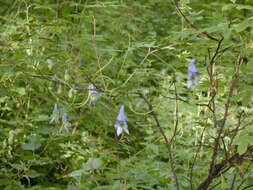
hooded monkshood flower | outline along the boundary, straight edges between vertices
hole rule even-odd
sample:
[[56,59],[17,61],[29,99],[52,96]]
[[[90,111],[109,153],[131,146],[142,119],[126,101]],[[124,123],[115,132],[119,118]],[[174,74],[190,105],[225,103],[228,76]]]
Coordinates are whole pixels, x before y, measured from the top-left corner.
[[90,102],[91,103],[93,103],[98,97],[98,93],[95,89],[95,86],[93,84],[89,84],[89,88],[88,86],[89,90],[89,96],[91,97]]
[[49,122],[50,124],[53,123],[59,123],[60,116],[60,112],[58,108],[58,106],[56,103],[54,106],[53,112],[51,117],[51,121]]
[[124,106],[121,106],[118,114],[117,119],[114,125],[114,128],[115,126],[117,136],[118,136],[123,133],[123,131],[128,134],[129,134],[128,127],[126,122],[126,118],[124,110]]
[[188,64],[188,74],[187,87],[190,88],[191,88],[198,85],[199,79],[200,81],[199,75],[197,71],[196,66],[195,67],[194,62],[197,60],[195,59],[191,59]]
[[63,126],[62,126],[65,131],[68,132],[69,132],[69,127],[70,129],[71,124],[68,120],[67,118],[67,116],[68,118],[67,113],[64,113],[62,116],[62,120]]

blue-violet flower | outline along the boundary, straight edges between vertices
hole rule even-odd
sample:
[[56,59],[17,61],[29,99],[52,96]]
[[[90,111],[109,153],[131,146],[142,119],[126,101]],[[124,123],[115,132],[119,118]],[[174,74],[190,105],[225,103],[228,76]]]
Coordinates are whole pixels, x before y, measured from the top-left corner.
[[89,89],[90,103],[93,103],[95,100],[96,102],[96,100],[98,97],[98,93],[95,89],[95,86],[93,84],[89,84],[89,88],[88,86]]
[[71,124],[68,120],[67,118],[67,116],[68,118],[67,113],[64,113],[62,116],[63,129],[67,132],[69,132],[69,127],[70,129]]
[[114,128],[115,126],[117,136],[121,135],[124,132],[128,134],[129,134],[128,126],[127,126],[125,113],[124,108],[124,106],[121,106],[118,114],[117,119],[114,125]]
[[51,116],[51,121],[49,122],[50,124],[53,123],[59,123],[60,116],[60,112],[58,108],[58,106],[56,103],[54,106],[53,112]]
[[193,88],[191,87],[197,86],[200,79],[200,78],[195,65],[194,66],[194,62],[197,60],[195,59],[191,59],[188,64],[188,74],[187,87],[189,88]]

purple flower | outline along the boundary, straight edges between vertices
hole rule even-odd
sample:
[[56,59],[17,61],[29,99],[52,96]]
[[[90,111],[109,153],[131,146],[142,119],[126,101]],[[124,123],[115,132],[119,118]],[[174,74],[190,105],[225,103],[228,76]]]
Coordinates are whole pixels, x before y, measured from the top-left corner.
[[128,134],[129,134],[128,126],[127,126],[125,113],[124,108],[124,106],[121,106],[118,114],[117,119],[114,125],[114,128],[115,126],[117,136],[121,135],[124,132]]
[[60,112],[58,108],[58,106],[56,103],[54,106],[53,112],[51,117],[51,121],[49,122],[50,124],[53,123],[59,123],[60,116]]
[[98,97],[98,93],[95,89],[95,86],[93,84],[89,84],[89,88],[88,86],[89,90],[89,95],[91,98],[90,99],[90,103],[93,103]]
[[200,81],[199,75],[197,71],[196,66],[195,67],[194,62],[197,60],[195,59],[191,59],[188,64],[188,74],[187,87],[190,88],[191,88],[198,85],[199,79]]
[[71,124],[68,120],[67,118],[67,116],[68,118],[67,113],[64,113],[62,116],[63,129],[67,132],[69,132],[69,127],[70,129]]

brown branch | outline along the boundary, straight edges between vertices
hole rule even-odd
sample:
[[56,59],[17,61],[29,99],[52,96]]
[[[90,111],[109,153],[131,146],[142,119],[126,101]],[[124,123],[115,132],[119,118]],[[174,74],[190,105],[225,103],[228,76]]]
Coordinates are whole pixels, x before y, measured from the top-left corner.
[[219,182],[210,187],[208,190],[212,190],[213,189],[222,183],[221,182],[220,180]]
[[205,127],[202,132],[201,134],[200,141],[200,145],[199,145],[194,157],[193,162],[190,169],[190,182],[191,190],[193,190],[193,169],[195,165],[197,158],[201,148],[203,145],[202,141],[203,141],[204,134],[206,127]]
[[241,190],[245,190],[251,187],[253,187],[253,185],[249,185],[244,188]]
[[241,58],[239,58],[238,62],[236,64],[234,74],[232,78],[232,83],[230,87],[229,92],[226,103],[225,104],[225,110],[222,122],[220,126],[219,127],[218,131],[218,135],[215,142],[215,148],[213,152],[212,161],[211,165],[210,166],[210,170],[214,169],[213,168],[214,162],[215,162],[218,151],[218,148],[222,133],[228,116],[228,112],[230,105],[231,99],[233,95],[233,92],[235,88],[235,85],[239,76],[239,67],[241,63]]
[[229,190],[233,190],[234,188],[235,182],[237,177],[237,173],[235,171],[232,181],[231,185],[229,189]]
[[210,61],[210,64],[213,64],[214,63],[216,58],[220,52],[219,51],[221,47],[221,45],[224,39],[224,37],[222,37],[218,42],[218,44],[215,52]]
[[228,146],[228,150],[231,150],[232,149],[232,145],[235,138],[239,131],[241,124],[241,120],[242,116],[244,113],[244,111],[241,111],[239,114],[238,118],[238,122],[235,130],[233,130],[233,132],[230,142]]
[[[237,62],[236,61],[235,70],[232,79],[232,83],[229,89],[229,92],[226,103],[225,104],[225,109],[223,118],[222,122],[218,128],[218,133],[216,138],[215,139],[213,152],[209,169],[209,171],[208,175],[204,181],[198,186],[197,190],[207,190],[208,186],[212,183],[212,181],[219,173],[223,168],[219,168],[222,167],[224,167],[225,164],[215,164],[218,153],[219,146],[221,138],[226,121],[228,116],[228,112],[235,87],[237,80],[239,76],[239,69],[242,62],[243,61],[241,56],[239,56],[239,58]],[[253,152],[253,147],[252,150]]]
[[[164,95],[161,95],[165,98],[166,98],[179,101],[189,104],[191,103],[189,102],[188,101],[181,98],[177,96],[178,97],[172,97]],[[208,108],[212,113],[213,111],[211,107],[210,104],[195,103],[195,105],[201,106],[205,106],[208,107]]]
[[208,177],[198,186],[197,190],[206,190],[211,183],[213,179],[218,177],[222,174],[224,170],[227,171],[232,167],[236,165],[242,164],[243,161],[247,158],[251,157],[253,152],[253,145],[250,145],[247,150],[244,154],[240,155],[237,153],[227,159],[222,160],[220,163],[214,165],[214,168]]
[[[248,170],[252,168],[252,164],[250,162],[246,168],[243,173],[239,172],[240,174],[240,183],[237,187],[236,190],[240,190],[241,188],[247,180],[247,178],[246,176],[245,178],[246,174],[250,171]],[[238,167],[237,170],[239,170]]]
[[29,76],[42,79],[50,81],[58,84],[62,86],[69,87],[67,88],[72,89],[78,91],[84,91],[95,90],[101,92],[109,92],[108,90],[104,90],[95,86],[97,88],[93,89],[89,88],[84,88],[76,87],[65,82],[59,79],[51,77],[52,76],[45,75],[41,75],[26,73],[23,74],[27,74]]
[[178,125],[179,119],[178,113],[179,109],[178,111],[179,107],[178,109],[178,103],[177,99],[178,99],[177,87],[175,81],[175,79],[173,83],[174,85],[174,91],[176,99],[175,100],[175,121],[173,134],[170,140],[170,146],[173,141],[176,135],[178,129]]
[[[172,0],[173,3],[176,9],[180,15],[190,27],[197,31],[199,30],[198,27],[197,27],[194,25],[192,23],[185,15],[182,11],[179,6],[178,0]],[[199,36],[202,37],[210,39],[210,40],[219,41],[218,39],[212,36],[206,32],[200,32]]]
[[156,126],[159,130],[164,139],[167,146],[169,159],[170,163],[170,165],[173,175],[176,185],[177,190],[179,190],[179,184],[177,176],[175,170],[174,161],[171,146],[171,140],[168,139],[158,119],[157,115],[154,111],[153,105],[151,103],[141,92],[138,92],[139,97],[143,99],[148,106],[150,113],[149,113],[153,118],[156,124]]

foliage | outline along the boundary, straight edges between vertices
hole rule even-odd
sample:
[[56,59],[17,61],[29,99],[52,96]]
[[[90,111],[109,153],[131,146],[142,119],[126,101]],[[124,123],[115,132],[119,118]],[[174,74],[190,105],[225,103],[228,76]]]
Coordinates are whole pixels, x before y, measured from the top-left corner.
[[[1,28],[0,45],[1,50],[0,75],[1,92],[0,97],[0,188],[4,190],[27,189],[33,190],[130,189],[166,189],[179,190],[231,189],[244,190],[252,187],[253,181],[252,171],[253,133],[252,127],[253,119],[253,67],[252,52],[253,46],[252,33],[253,3],[249,0],[211,1],[183,0],[179,1],[149,0],[132,1],[128,0],[102,0],[98,1],[78,0],[11,0],[1,2],[0,15]],[[118,136],[114,127],[117,117],[121,106],[125,106],[124,125],[128,125],[129,135],[126,131]],[[201,81],[191,88],[187,88],[187,74],[188,61],[195,59],[194,74]]]

